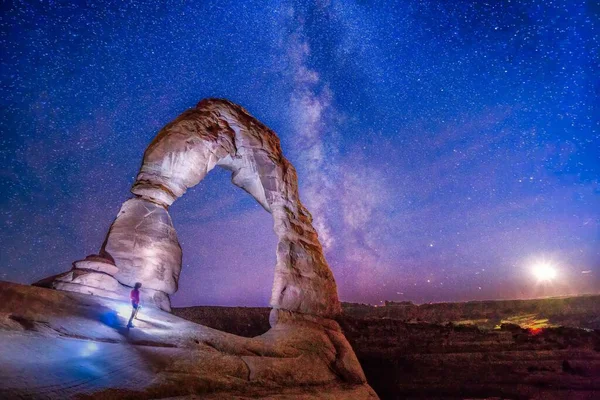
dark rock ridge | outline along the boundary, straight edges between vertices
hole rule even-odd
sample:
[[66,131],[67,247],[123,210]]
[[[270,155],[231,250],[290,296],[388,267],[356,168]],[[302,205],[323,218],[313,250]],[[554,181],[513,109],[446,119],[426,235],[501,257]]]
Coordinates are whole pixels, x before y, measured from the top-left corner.
[[409,302],[385,302],[385,306],[376,306],[354,303],[342,303],[344,314],[358,318],[384,318],[400,320],[410,322],[426,322],[442,324],[449,322],[476,325],[480,327],[491,328],[499,326],[503,323],[513,323],[526,328],[533,327],[566,326],[590,329],[600,329],[600,295],[581,295],[581,296],[518,300],[500,300],[436,303],[416,305]]
[[[531,328],[544,328],[554,326],[600,330],[600,295],[584,295],[583,296],[522,300],[477,301],[448,303],[435,303],[418,305],[410,302],[385,302],[386,306],[375,306],[366,304],[342,302],[343,315],[339,318],[352,318],[358,320],[385,319],[413,323],[421,323],[463,325],[475,326],[484,329],[498,328],[503,324],[512,324],[524,329]],[[196,306],[172,309],[175,315],[206,326],[247,337],[260,335],[269,329],[268,318],[270,309],[266,307],[241,307]]]
[[264,307],[234,307],[212,306],[195,306],[191,307],[173,308],[172,313],[179,317],[211,328],[245,337],[255,337],[267,332],[270,328],[269,322],[270,308]]
[[589,331],[572,328],[549,328],[538,330],[523,329],[516,325],[504,324],[501,329],[483,330],[473,326],[440,325],[424,323],[409,323],[387,319],[359,319],[344,317],[338,320],[345,334],[355,351],[370,384],[382,399],[407,399],[416,398],[439,399],[482,399],[486,398],[555,400],[570,399],[600,399],[600,331]]

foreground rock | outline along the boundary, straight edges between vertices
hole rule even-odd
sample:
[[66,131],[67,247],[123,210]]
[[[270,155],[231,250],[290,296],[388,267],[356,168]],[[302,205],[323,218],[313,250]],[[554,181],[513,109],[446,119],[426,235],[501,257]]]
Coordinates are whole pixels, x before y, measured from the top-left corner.
[[18,398],[27,397],[57,399],[80,398],[122,398],[141,399],[174,397],[224,399],[239,398],[316,399],[358,399],[377,398],[366,382],[359,364],[335,321],[313,317],[301,319],[291,314],[278,315],[276,326],[257,338],[245,338],[222,332],[187,321],[153,307],[143,307],[135,329],[125,329],[130,309],[128,303],[101,297],[0,282],[0,398]]

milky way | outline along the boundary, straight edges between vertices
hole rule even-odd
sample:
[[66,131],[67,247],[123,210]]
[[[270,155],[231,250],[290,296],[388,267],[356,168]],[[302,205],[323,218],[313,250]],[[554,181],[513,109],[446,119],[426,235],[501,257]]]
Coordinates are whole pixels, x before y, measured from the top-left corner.
[[[600,206],[599,5],[592,1],[523,1],[283,2],[211,2],[92,2],[86,6],[49,2],[4,4],[1,20],[2,68],[1,142],[0,279],[26,283],[66,270],[72,262],[98,250],[137,173],[145,147],[163,125],[204,97],[224,97],[242,105],[281,136],[284,153],[298,169],[301,198],[311,212],[343,300],[376,303],[385,300],[431,301],[531,297],[600,291]],[[227,172],[215,171],[170,208],[184,252],[184,267],[174,304],[267,305],[273,276],[276,241],[270,216],[245,193],[229,183]],[[559,273],[553,282],[536,282],[530,267],[541,260],[552,264]]]

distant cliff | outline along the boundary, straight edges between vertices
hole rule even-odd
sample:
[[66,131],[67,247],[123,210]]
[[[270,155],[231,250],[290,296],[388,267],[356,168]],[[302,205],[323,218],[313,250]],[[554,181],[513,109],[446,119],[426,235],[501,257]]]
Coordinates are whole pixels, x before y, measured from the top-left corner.
[[172,313],[177,316],[199,324],[223,331],[246,337],[254,337],[266,332],[270,329],[269,318],[270,308],[264,307],[233,307],[211,306],[197,306],[193,307],[173,308]]
[[436,303],[416,305],[409,302],[386,302],[384,306],[376,306],[354,303],[342,303],[344,314],[357,318],[385,318],[410,322],[414,322],[471,324],[483,328],[491,328],[498,327],[503,323],[513,323],[525,328],[547,327],[554,326],[565,326],[590,329],[600,329],[600,295],[588,295],[584,296],[526,300],[477,301],[450,303]]

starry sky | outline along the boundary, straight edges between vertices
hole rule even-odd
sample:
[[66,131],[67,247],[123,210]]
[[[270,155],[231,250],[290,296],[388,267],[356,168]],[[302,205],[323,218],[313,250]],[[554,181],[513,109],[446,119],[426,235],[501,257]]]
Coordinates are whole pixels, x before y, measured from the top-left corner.
[[[165,124],[204,97],[223,97],[240,104],[280,135],[284,154],[298,169],[301,198],[313,215],[327,259],[335,275],[341,300],[377,304],[383,300],[426,302],[532,297],[600,292],[600,39],[600,4],[594,0],[453,1],[218,1],[52,2],[3,2],[1,15],[0,204],[0,280],[28,283],[69,269],[73,261],[97,252],[137,173],[145,147]],[[270,215],[242,190],[230,184],[228,172],[218,169],[169,208],[185,255],[179,290],[173,297],[174,305],[267,305],[272,285],[276,240]],[[552,282],[538,283],[530,269],[539,262],[551,263],[559,274]]]

